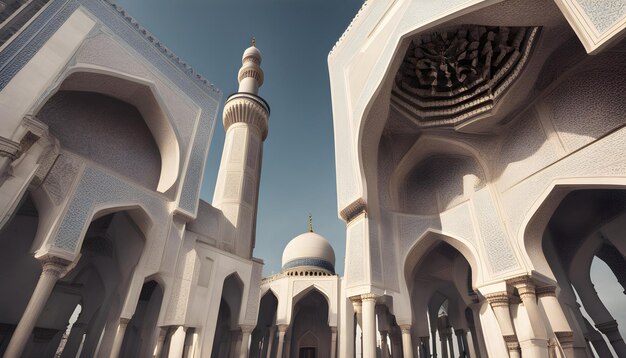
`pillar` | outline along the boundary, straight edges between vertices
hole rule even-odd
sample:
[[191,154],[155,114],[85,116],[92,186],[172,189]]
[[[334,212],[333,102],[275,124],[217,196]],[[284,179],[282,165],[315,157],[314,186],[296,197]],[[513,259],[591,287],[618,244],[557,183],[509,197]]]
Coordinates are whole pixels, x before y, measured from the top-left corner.
[[446,334],[446,338],[449,346],[449,350],[450,358],[454,358],[455,357],[455,353],[453,343],[452,335],[452,331],[449,327]]
[[457,340],[457,344],[459,351],[459,357],[461,358],[465,358],[467,355],[467,347],[466,340],[464,340],[466,330],[462,329],[458,329],[454,331]]
[[336,358],[337,346],[337,327],[330,327],[331,331],[331,357],[329,358]]
[[249,345],[250,335],[254,328],[254,326],[243,325],[241,326],[242,334],[242,338],[240,352],[239,357],[242,358],[248,358],[249,349]]
[[386,331],[380,331],[381,341],[381,358],[390,358],[389,351],[388,343],[387,340],[388,336],[388,332]]
[[60,258],[52,257],[47,257],[42,259],[42,263],[43,269],[37,284],[26,308],[13,334],[5,352],[4,358],[15,358],[20,357],[29,339],[35,325],[56,283],[66,272],[69,262]]
[[411,333],[411,325],[405,324],[400,326],[402,334],[402,348],[404,358],[413,358],[412,344]]
[[508,349],[510,358],[520,358],[520,346],[515,332],[510,313],[509,306],[509,292],[497,292],[485,295],[486,300],[488,301],[492,308],[501,331],[501,333]]
[[539,301],[543,308],[553,332],[554,332],[563,350],[566,357],[574,357],[573,337],[573,333],[568,321],[556,296],[556,286],[549,286],[536,289],[536,293]]
[[464,350],[463,349],[464,355],[465,357],[470,358],[476,358],[476,354],[474,349],[470,345],[468,340],[467,337],[469,330],[462,330],[462,334],[461,339]]
[[271,356],[273,345],[274,339],[276,332],[276,326],[272,326],[271,328],[270,326],[269,333],[267,351],[266,358],[270,358]]
[[[86,332],[87,324],[84,322],[80,322],[77,320],[72,326],[62,353],[60,358],[72,358],[76,357],[81,344],[83,341],[83,336]],[[81,318],[79,315],[79,319]]]
[[418,354],[420,358],[426,358],[430,357],[429,346],[429,342],[430,340],[428,336],[422,336],[424,337],[419,337],[419,350]]
[[170,344],[168,358],[182,358],[183,353],[185,344],[186,331],[186,327],[182,326],[177,326],[174,331],[172,335],[170,340]]
[[373,294],[361,295],[362,307],[362,321],[363,343],[363,358],[376,358],[376,321],[375,308],[377,296]]
[[521,347],[523,355],[526,356],[541,358],[546,358],[549,356],[548,349],[548,338],[547,333],[543,319],[538,307],[535,286],[529,276],[523,276],[507,281],[516,288],[518,292],[527,313],[531,328],[530,336],[530,340],[525,342]]
[[130,319],[126,318],[120,318],[119,321],[116,333],[111,350],[110,357],[114,358],[118,357],[120,352],[123,341],[125,334],[126,329]]
[[449,358],[448,354],[447,335],[447,334],[441,331],[440,331],[441,351],[441,357],[444,358]]
[[402,344],[401,333],[397,332],[400,330],[399,329],[396,325],[390,332],[391,346],[391,357],[396,358],[401,357],[402,353]]
[[155,349],[154,357],[156,358],[160,358],[162,353],[163,348],[166,336],[167,336],[167,328],[163,327],[158,327],[159,330]]
[[596,324],[596,328],[606,336],[612,346],[619,357],[626,357],[626,346],[620,333],[618,329],[618,325],[616,321],[612,319],[612,321],[600,324]]
[[437,358],[437,346],[436,335],[437,331],[436,329],[431,331],[432,343],[432,356],[433,358]]
[[283,354],[284,346],[284,341],[286,330],[287,332],[288,325],[282,324],[278,326],[278,342],[277,349],[276,358],[282,358]]
[[[363,336],[362,313],[362,305],[361,296],[351,297],[350,299],[352,303],[356,318],[356,323],[361,329],[361,333],[359,337],[356,337],[356,326],[355,329],[355,349],[357,344],[359,345],[362,356],[363,354]],[[355,356],[356,354],[356,348],[355,350]]]

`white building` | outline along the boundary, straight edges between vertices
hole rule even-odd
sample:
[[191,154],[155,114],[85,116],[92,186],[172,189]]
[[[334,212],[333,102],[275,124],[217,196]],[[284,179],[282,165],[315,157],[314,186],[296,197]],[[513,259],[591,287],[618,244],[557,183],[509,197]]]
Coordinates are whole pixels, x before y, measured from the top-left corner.
[[[362,316],[363,357],[375,357],[377,348],[376,318],[394,322],[393,331],[402,333],[403,357],[487,357],[590,357],[593,349],[600,356],[626,356],[626,346],[614,319],[596,293],[588,272],[594,255],[606,262],[625,286],[626,164],[626,101],[626,42],[622,39],[626,22],[626,3],[622,0],[564,0],[448,1],[402,0],[398,1],[367,1],[329,55],[336,151],[338,211],[347,224],[344,311],[340,320],[339,357],[352,357],[355,338],[352,309]],[[583,318],[573,287],[591,319]]]
[[614,318],[596,292],[588,271],[595,256],[605,262],[626,289],[626,155],[626,40],[626,3],[622,0],[367,0],[329,56],[336,148],[338,212],[347,225],[345,277],[336,276],[334,251],[327,240],[311,230],[293,239],[284,250],[282,272],[262,279],[262,262],[253,257],[263,142],[268,134],[269,106],[258,94],[263,82],[260,51],[253,45],[243,53],[238,92],[226,98],[223,119],[226,138],[212,205],[198,199],[204,164],[222,95],[117,6],[102,0],[1,0],[0,11],[0,288],[0,353],[5,357],[301,357],[423,357],[557,357],[626,356],[626,346]]
[[[76,0],[24,1],[0,1],[0,114],[0,288],[0,354],[6,357],[120,357],[214,357],[226,341],[231,356],[247,356],[247,339],[257,320],[262,262],[252,257],[263,141],[268,133],[269,106],[257,93],[263,82],[260,52],[253,46],[245,51],[238,77],[240,89],[226,100],[223,122],[227,136],[212,206],[198,199],[202,175],[222,94],[114,4],[99,0]],[[63,337],[72,313],[81,311],[67,337]]]

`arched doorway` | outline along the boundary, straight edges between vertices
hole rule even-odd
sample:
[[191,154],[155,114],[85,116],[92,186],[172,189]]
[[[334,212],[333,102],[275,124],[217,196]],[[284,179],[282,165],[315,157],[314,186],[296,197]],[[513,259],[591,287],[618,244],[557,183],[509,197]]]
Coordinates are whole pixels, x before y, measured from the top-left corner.
[[[474,304],[475,298],[473,286],[473,272],[471,264],[462,253],[444,240],[455,240],[438,234],[431,233],[419,240],[431,241],[427,246],[416,245],[407,257],[406,276],[410,295],[412,312],[411,335],[414,355],[421,357],[437,356],[454,357],[479,357],[485,353],[482,334],[477,317],[479,308]],[[468,317],[467,310],[472,312]]]
[[237,273],[233,273],[224,280],[221,299],[212,350],[211,358],[227,358],[232,356],[236,356],[240,349],[241,340],[242,333],[238,325],[243,289],[244,285]]
[[288,333],[290,345],[287,357],[300,358],[300,357],[313,358],[331,357],[331,330],[328,323],[329,307],[326,296],[316,289],[311,289],[297,300],[293,308],[292,323]]
[[[626,272],[626,265],[623,235],[626,225],[626,190],[618,189],[582,189],[570,190],[564,194],[555,209],[547,218],[547,223],[541,237],[541,247],[544,258],[560,287],[559,301],[574,332],[574,353],[581,356],[589,355],[591,351],[600,356],[626,356],[626,346],[621,329],[626,326],[626,318],[622,313],[626,299],[621,295],[609,304],[603,294],[597,291],[598,287],[605,286],[609,281],[623,283]],[[601,270],[600,274],[591,275],[592,268]],[[599,265],[599,259],[607,265]]]
[[135,311],[135,312],[126,329],[124,339],[120,353],[120,357],[152,357],[155,349],[158,331],[157,325],[163,296],[163,288],[154,280],[150,280],[143,285]]
[[275,294],[270,290],[268,290],[261,299],[259,307],[259,313],[257,321],[257,325],[253,331],[251,337],[250,357],[257,358],[271,356],[272,352],[276,346],[276,316],[278,304],[278,300]]

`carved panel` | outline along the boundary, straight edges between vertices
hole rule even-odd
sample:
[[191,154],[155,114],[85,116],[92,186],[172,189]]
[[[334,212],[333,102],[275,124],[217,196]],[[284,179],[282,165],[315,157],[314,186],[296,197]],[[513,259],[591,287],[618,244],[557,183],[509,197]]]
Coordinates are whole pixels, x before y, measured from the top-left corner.
[[60,155],[59,155],[43,184],[43,188],[52,200],[55,205],[60,205],[67,195],[80,167],[81,163],[79,159],[65,153]]
[[392,94],[392,106],[416,121],[420,125],[426,127],[456,125],[480,114],[491,110],[498,99],[519,75],[527,59],[539,31],[539,27],[491,27],[475,25],[467,25],[435,33],[420,35],[411,42],[397,76]]

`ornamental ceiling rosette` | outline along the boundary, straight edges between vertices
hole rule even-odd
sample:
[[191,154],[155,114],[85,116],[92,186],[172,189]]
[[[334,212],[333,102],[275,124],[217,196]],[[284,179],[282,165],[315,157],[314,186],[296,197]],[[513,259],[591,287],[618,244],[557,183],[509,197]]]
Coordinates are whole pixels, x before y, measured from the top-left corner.
[[410,118],[422,127],[456,126],[491,110],[504,93],[518,77],[528,58],[539,31],[539,27],[494,27],[475,25],[468,25],[433,33],[420,35],[412,40],[397,74],[391,95],[391,106]]

